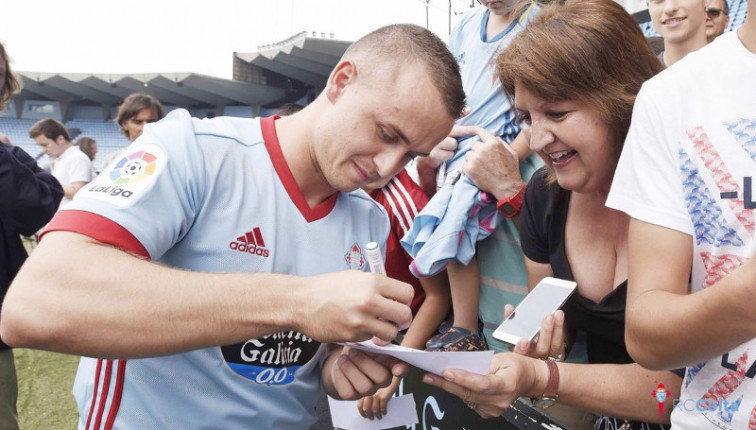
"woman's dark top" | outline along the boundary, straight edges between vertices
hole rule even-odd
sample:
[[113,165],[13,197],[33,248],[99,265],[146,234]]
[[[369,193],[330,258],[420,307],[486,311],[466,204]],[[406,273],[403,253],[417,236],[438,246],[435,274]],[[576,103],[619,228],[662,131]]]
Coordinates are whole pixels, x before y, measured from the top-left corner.
[[[548,171],[544,166],[534,174],[527,187],[520,217],[521,243],[523,252],[531,261],[550,265],[556,278],[575,281],[567,258],[564,241],[566,220],[570,201],[571,192],[560,187],[556,182],[549,184],[547,179]],[[589,363],[600,364],[626,364],[634,362],[628,353],[624,342],[625,312],[627,285],[626,279],[597,303],[580,295],[575,291],[563,307],[566,328],[573,333],[578,329],[586,333],[586,345]],[[637,422],[601,416],[595,425],[595,429],[610,430],[625,428],[623,424],[632,429],[669,429],[666,425]],[[684,369],[671,370],[681,378],[684,374]]]
[[[564,241],[566,220],[570,201],[571,192],[560,187],[557,183],[549,184],[547,180],[548,170],[544,167],[535,173],[527,187],[520,219],[521,243],[524,254],[532,261],[550,265],[556,278],[575,281],[567,258]],[[624,339],[626,293],[627,284],[626,280],[607,295],[598,303],[582,296],[576,291],[564,305],[565,323],[569,330],[583,330],[586,334],[586,344],[589,363],[601,363],[624,364],[633,362],[626,349]]]

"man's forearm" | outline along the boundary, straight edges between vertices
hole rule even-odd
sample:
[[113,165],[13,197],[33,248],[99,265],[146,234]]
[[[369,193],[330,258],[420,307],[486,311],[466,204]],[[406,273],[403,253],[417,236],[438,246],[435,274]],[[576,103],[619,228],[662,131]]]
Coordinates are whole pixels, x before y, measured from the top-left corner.
[[630,222],[628,237],[628,277],[626,327],[625,335],[628,352],[642,366],[653,369],[677,368],[711,359],[756,336],[756,313],[752,310],[756,295],[756,260],[751,259],[713,284],[694,293],[690,292],[691,273],[694,260],[694,238],[686,233],[633,218]]
[[682,381],[680,377],[669,371],[650,371],[635,364],[590,364],[558,363],[560,369],[559,402],[593,412],[620,418],[653,422],[669,423],[673,403],[667,402],[660,418],[656,399],[649,395],[661,382],[669,392],[669,398],[678,398]]
[[741,268],[730,274],[712,286],[692,294],[680,295],[658,290],[647,291],[628,304],[626,338],[628,350],[633,358],[643,366],[654,369],[669,369],[695,364],[718,356],[747,341],[756,337],[756,313],[753,309],[753,304],[756,300],[756,277],[750,268]]
[[95,357],[133,358],[171,354],[206,347],[235,343],[292,327],[297,305],[289,292],[296,289],[299,277],[270,274],[218,274],[191,272],[170,268],[139,259],[106,245],[93,245],[91,239],[72,233],[54,232],[48,234],[19,274],[7,295],[3,310],[2,335],[8,344]]

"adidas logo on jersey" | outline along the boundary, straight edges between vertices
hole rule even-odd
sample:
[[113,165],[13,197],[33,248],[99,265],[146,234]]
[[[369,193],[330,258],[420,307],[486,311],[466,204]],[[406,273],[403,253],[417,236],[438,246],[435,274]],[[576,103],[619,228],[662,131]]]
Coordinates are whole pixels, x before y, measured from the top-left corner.
[[233,250],[263,257],[269,257],[270,251],[265,248],[265,244],[259,227],[255,227],[252,231],[246,232],[243,236],[239,236],[236,240],[229,243],[229,247]]

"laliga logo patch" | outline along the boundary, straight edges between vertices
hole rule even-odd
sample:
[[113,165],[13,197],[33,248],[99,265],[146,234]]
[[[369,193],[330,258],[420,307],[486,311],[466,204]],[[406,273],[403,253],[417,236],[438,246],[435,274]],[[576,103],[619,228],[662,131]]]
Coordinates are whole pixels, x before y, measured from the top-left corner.
[[156,145],[146,144],[129,150],[110,170],[100,175],[91,183],[84,187],[82,194],[87,197],[108,202],[120,207],[129,206],[135,202],[153,186],[156,179],[164,169],[166,162],[166,156],[164,150]]
[[112,182],[117,185],[136,182],[143,180],[154,174],[157,167],[157,159],[155,155],[144,150],[140,150],[122,158],[110,172],[110,177]]

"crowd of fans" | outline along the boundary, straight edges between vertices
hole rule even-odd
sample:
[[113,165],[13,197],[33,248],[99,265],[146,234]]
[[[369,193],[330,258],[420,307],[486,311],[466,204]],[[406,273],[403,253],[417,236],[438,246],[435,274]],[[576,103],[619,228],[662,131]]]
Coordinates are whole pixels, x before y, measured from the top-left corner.
[[[28,133],[53,161],[47,170],[10,142],[0,143],[0,224],[3,234],[0,336],[0,428],[16,428],[16,379],[11,345],[82,355],[74,387],[82,428],[309,428],[319,388],[335,398],[356,400],[360,415],[381,419],[408,368],[404,362],[337,344],[370,339],[431,351],[497,350],[487,376],[449,368],[441,375],[426,374],[422,381],[454,395],[484,418],[497,417],[518,398],[527,398],[558,422],[574,429],[753,428],[756,415],[754,291],[754,200],[751,190],[756,161],[756,16],[748,16],[743,26],[725,35],[729,10],[727,0],[648,0],[649,13],[663,44],[645,39],[635,20],[618,3],[601,0],[575,0],[540,3],[530,0],[482,0],[463,17],[446,45],[424,28],[401,24],[382,27],[352,44],[332,72],[322,93],[309,106],[283,105],[275,117],[194,119],[181,108],[166,116],[160,101],[143,93],[126,97],[115,120],[131,145],[107,157],[101,173],[92,166],[98,143],[85,135],[72,142],[63,123],[43,118]],[[538,338],[508,346],[489,336],[524,295],[503,290],[528,291],[546,276],[575,281],[579,287],[560,311],[544,317]],[[21,87],[0,44],[0,108]],[[364,245],[377,240],[385,254],[386,275],[368,272]],[[20,238],[39,233],[44,237],[28,259]],[[70,270],[76,261],[98,261],[89,271]]]

